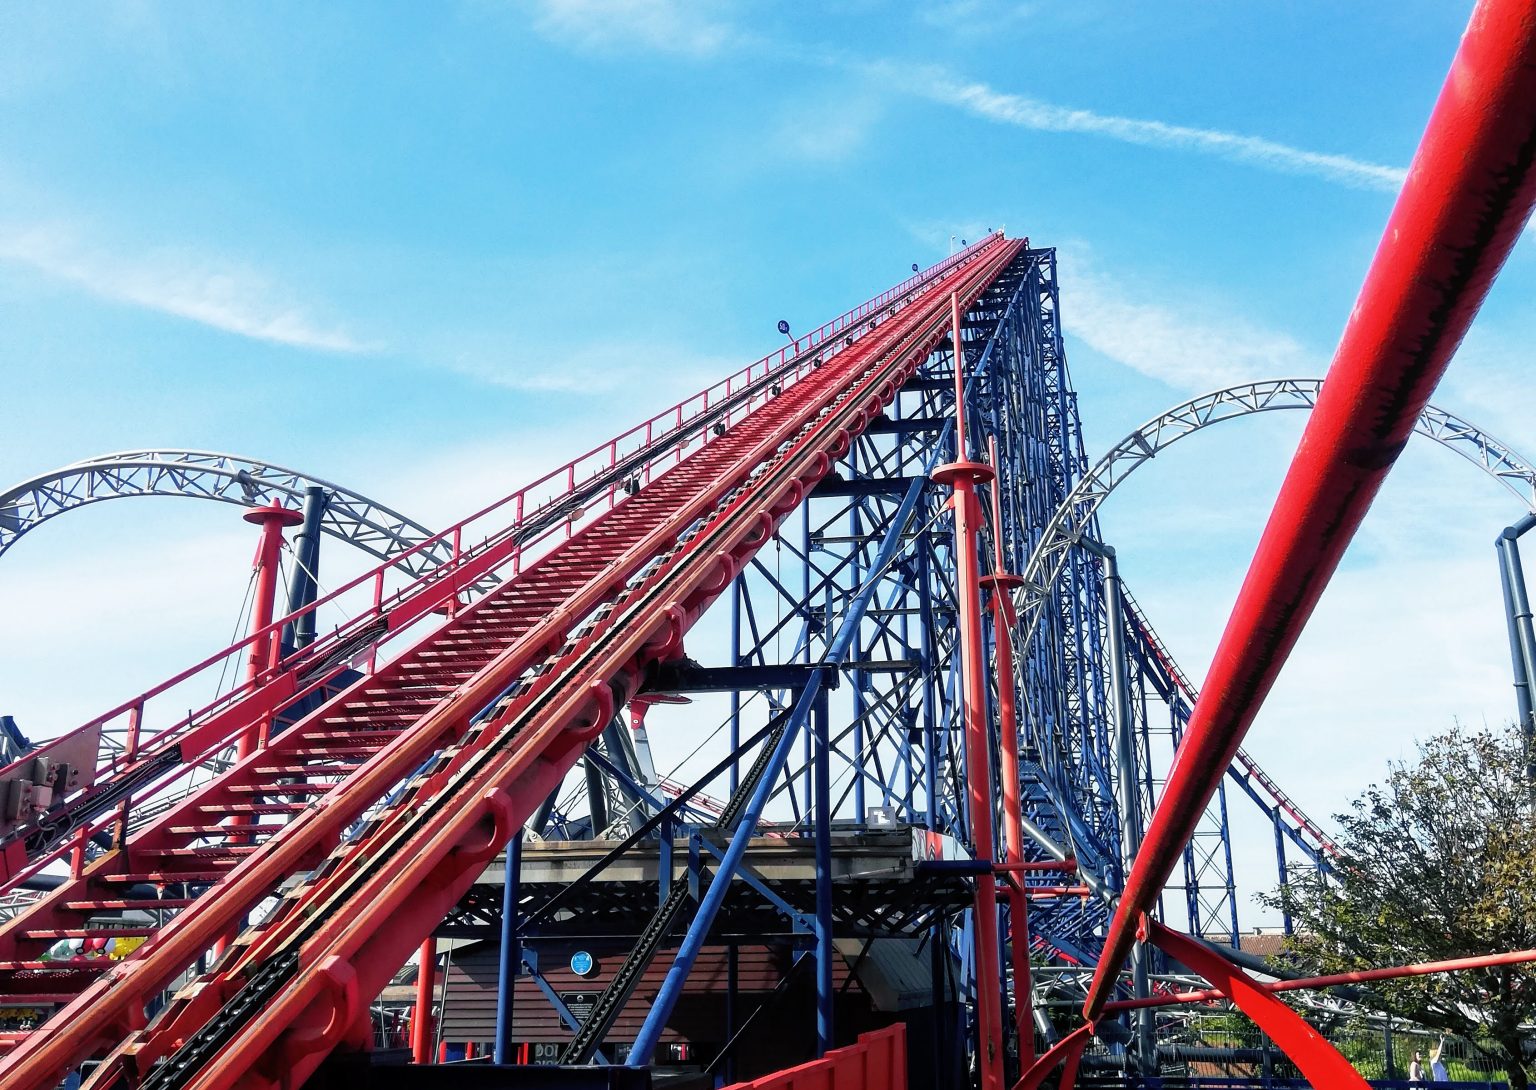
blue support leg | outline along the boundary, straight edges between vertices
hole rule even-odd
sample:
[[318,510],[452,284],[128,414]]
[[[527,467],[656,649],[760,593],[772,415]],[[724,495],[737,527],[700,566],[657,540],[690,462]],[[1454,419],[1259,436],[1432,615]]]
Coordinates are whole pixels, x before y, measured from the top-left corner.
[[522,957],[519,928],[520,872],[522,833],[521,828],[506,847],[497,991],[497,1012],[493,1059],[496,1065],[510,1063],[514,1018],[515,984]]
[[823,690],[812,712],[816,744],[815,825],[816,891],[816,957],[818,1058],[834,1047],[833,1005],[834,995],[833,974],[835,953],[832,929],[832,868],[831,851],[830,754],[831,746],[827,697]]

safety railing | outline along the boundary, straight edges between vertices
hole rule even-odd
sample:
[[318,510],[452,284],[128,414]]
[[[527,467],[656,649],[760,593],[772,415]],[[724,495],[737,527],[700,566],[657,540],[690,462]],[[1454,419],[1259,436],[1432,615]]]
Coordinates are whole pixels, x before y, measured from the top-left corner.
[[[0,773],[0,778],[29,762],[74,752],[95,733],[101,740],[101,758],[68,795],[60,791],[52,810],[11,830],[0,826],[0,883],[11,887],[69,853],[76,872],[85,862],[87,843],[124,833],[133,802],[165,797],[171,784],[244,735],[266,740],[280,711],[323,689],[352,667],[371,673],[397,649],[413,645],[427,624],[441,623],[501,577],[512,575],[746,416],[898,313],[935,280],[976,256],[1001,236],[996,232],[521,488],[318,598],[67,734],[46,742]],[[298,652],[282,654],[283,631],[300,617],[322,610],[347,618]],[[408,573],[407,561],[447,549],[449,558],[423,576]],[[109,812],[91,808],[94,800],[109,797]],[[171,725],[152,730],[152,721],[172,719]],[[220,692],[227,677],[246,677]]]
[[827,1052],[822,1058],[749,1081],[733,1084],[725,1090],[873,1090],[907,1090],[907,1072],[905,1028],[901,1023],[860,1035],[855,1044]]

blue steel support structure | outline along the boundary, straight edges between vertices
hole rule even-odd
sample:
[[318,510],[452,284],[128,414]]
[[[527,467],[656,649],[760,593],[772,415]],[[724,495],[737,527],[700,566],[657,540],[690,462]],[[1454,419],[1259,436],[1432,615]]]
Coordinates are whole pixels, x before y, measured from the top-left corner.
[[[943,851],[968,854],[955,604],[955,561],[945,489],[929,479],[936,466],[953,460],[954,354],[946,341],[912,379],[737,579],[729,594],[729,666],[743,671],[791,667],[801,672],[778,688],[745,684],[728,694],[731,759],[713,790],[740,799],[735,830],[721,847],[695,834],[711,815],[680,809],[660,837],[660,897],[668,896],[672,834],[692,837],[697,858],[685,879],[698,895],[671,960],[626,1062],[648,1064],[732,887],[743,882],[767,900],[809,941],[815,962],[817,1042],[822,1051],[837,1044],[831,1001],[839,938],[895,934],[927,938],[937,973],[959,975],[957,994],[974,997],[967,910],[953,904],[903,919],[903,931],[881,932],[878,921],[843,911],[831,865],[832,837],[867,828],[871,813],[918,829]],[[1140,824],[1159,786],[1151,771],[1165,766],[1189,713],[1186,687],[1127,593],[1121,631],[1113,634],[1104,560],[1087,547],[1072,549],[1043,620],[1026,646],[987,623],[987,640],[1015,640],[1025,862],[1072,858],[1090,896],[1050,891],[1064,882],[1058,872],[1020,874],[1031,895],[1029,940],[1037,957],[1093,964],[1123,868],[1122,850],[1141,830],[1122,830],[1122,812]],[[1001,547],[1005,570],[1022,571],[1046,524],[1089,465],[1061,339],[1055,252],[1028,249],[964,315],[968,400],[976,449],[996,444]],[[1239,931],[1224,796],[1213,805],[1187,857],[1182,890],[1190,932],[1235,942]],[[776,836],[808,837],[815,846],[815,911],[797,910],[741,866],[752,834],[767,818]],[[592,829],[569,800],[557,812],[565,830]],[[593,770],[613,780],[612,745],[592,760]],[[1114,700],[1112,653],[1119,649],[1124,700]],[[1117,705],[1131,727],[1132,746],[1116,734]],[[652,732],[659,737],[667,709],[651,707]],[[782,725],[759,743],[761,716]],[[1271,813],[1262,796],[1234,770],[1236,781]],[[960,1045],[937,1022],[935,1032],[949,1047]],[[766,771],[754,780],[746,770],[763,760]],[[1313,850],[1284,824],[1298,848]],[[995,726],[989,758],[997,770]],[[991,816],[1001,822],[1000,789]],[[1127,785],[1141,795],[1127,806]]]

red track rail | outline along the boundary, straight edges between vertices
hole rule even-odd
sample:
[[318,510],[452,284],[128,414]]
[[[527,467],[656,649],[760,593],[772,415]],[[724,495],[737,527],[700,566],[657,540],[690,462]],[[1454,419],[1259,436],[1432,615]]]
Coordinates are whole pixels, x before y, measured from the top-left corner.
[[[446,611],[524,566],[619,504],[629,492],[718,438],[716,424],[725,430],[880,329],[939,278],[968,263],[1000,237],[993,234],[555,470],[341,586],[304,609],[280,619],[71,732],[53,739],[1,771],[0,776],[42,757],[73,753],[82,743],[92,750],[99,734],[107,751],[85,787],[66,802],[77,804],[114,786],[131,785],[130,799],[141,803],[181,791],[190,773],[247,731],[261,729],[278,711],[323,688],[351,664],[375,662],[416,644]],[[0,851],[0,892],[15,887],[95,836],[121,837],[128,811],[118,811],[70,825],[74,837],[30,852],[18,834],[6,838]],[[309,647],[210,701],[225,673],[239,675],[254,645],[271,645],[294,619],[325,608],[351,618],[339,626],[314,625],[323,634]],[[424,576],[401,585],[402,563],[439,548],[451,548],[451,560]],[[57,818],[56,810],[17,832],[30,832]],[[154,727],[155,718],[171,718],[169,726]]]
[[[635,689],[649,664],[677,656],[685,631],[948,332],[946,297],[953,290],[969,305],[1021,250],[996,235],[912,288],[908,303],[818,365],[807,359],[793,384],[781,383],[719,434],[564,538],[472,605],[459,607],[457,594],[491,571],[495,539],[445,576],[427,576],[449,618],[412,646],[109,852],[0,932],[0,995],[53,996],[66,1007],[0,1064],[6,1090],[43,1090],[86,1057],[113,1049],[91,1085],[110,1086],[119,1076],[172,1086],[295,1086],[340,1042],[364,1045],[369,1034],[368,1004]],[[91,936],[90,918],[131,906],[166,912],[143,946],[120,964],[44,962],[40,953],[60,936]],[[141,1033],[143,1005],[254,913],[261,918],[202,981]],[[287,664],[231,706],[282,707],[265,687],[296,691],[297,667]],[[147,883],[177,895],[150,905],[123,894]],[[226,713],[222,727],[238,734],[251,720]],[[195,723],[172,736],[183,739],[207,726]]]

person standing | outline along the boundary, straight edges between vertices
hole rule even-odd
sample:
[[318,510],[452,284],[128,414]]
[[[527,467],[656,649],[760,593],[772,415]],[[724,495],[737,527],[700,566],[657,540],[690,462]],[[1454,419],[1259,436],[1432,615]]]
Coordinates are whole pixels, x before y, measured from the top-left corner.
[[1408,1072],[1410,1085],[1423,1085],[1425,1081],[1425,1070],[1422,1060],[1422,1053],[1415,1050]]
[[1450,1079],[1447,1067],[1443,1061],[1443,1054],[1445,1046],[1445,1038],[1443,1034],[1436,1048],[1432,1050],[1430,1057],[1430,1075],[1432,1083],[1449,1083]]

